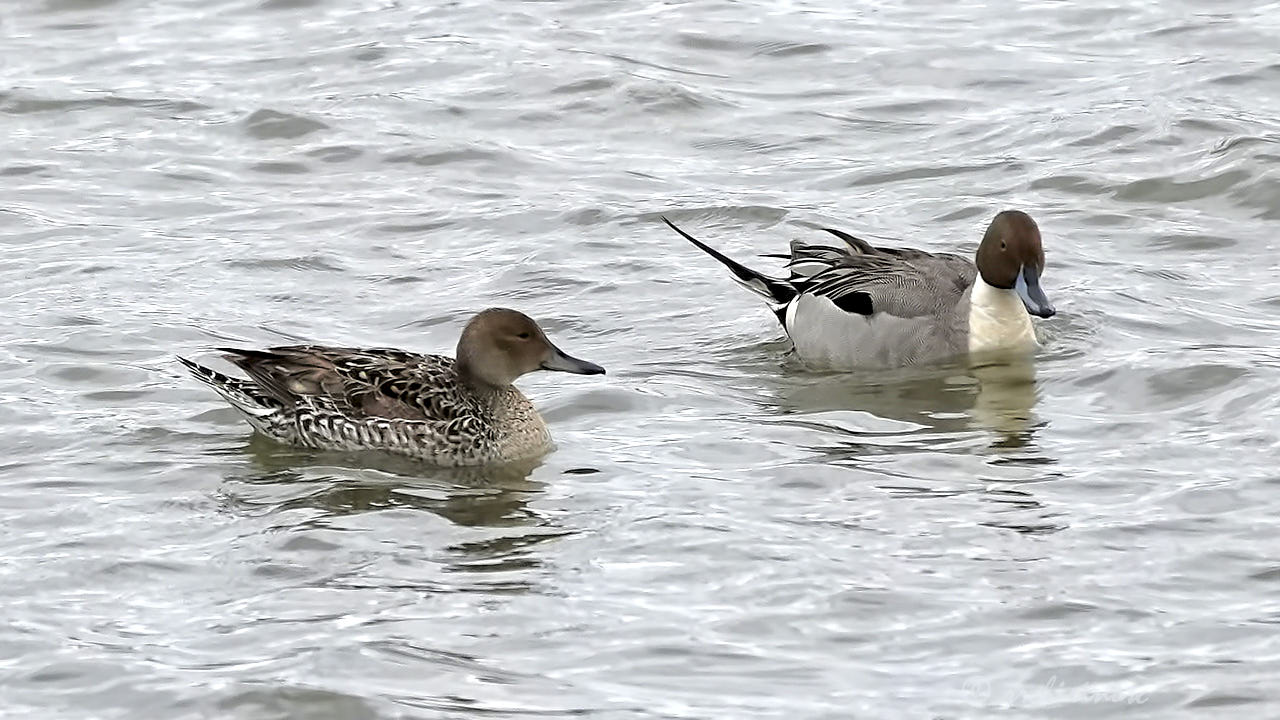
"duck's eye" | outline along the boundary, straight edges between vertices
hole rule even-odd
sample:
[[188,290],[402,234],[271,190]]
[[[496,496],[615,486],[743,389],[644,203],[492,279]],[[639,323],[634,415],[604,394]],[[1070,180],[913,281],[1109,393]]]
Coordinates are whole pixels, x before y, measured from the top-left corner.
[[529,332],[521,332],[516,336],[520,339],[529,339],[531,336]]
[[1004,241],[1001,242],[1001,247],[1002,251],[1006,249],[1006,242]]

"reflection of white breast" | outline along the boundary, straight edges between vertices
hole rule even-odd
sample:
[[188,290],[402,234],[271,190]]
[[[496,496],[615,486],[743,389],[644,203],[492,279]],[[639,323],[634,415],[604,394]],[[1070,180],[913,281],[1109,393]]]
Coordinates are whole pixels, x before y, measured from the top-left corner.
[[979,275],[975,280],[970,299],[969,328],[969,351],[974,353],[995,350],[1018,349],[1030,349],[1038,345],[1030,317],[1020,297],[1011,289],[999,289],[986,284]]

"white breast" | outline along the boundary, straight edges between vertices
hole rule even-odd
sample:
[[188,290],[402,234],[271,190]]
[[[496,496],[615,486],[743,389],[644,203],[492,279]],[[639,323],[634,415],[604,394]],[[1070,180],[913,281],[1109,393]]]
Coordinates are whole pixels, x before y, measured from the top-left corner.
[[1011,289],[999,289],[989,285],[980,276],[975,280],[970,299],[969,326],[969,352],[974,353],[1001,350],[1019,350],[1035,348],[1038,344],[1030,317],[1017,293]]

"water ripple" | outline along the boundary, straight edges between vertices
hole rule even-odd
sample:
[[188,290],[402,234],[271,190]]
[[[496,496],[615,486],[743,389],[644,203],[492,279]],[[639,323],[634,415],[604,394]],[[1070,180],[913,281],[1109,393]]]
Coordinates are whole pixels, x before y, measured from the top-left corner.
[[[4,138],[0,339],[1,494],[0,499],[0,687],[14,717],[590,717],[594,718],[1187,717],[1276,714],[1274,519],[1279,367],[1274,221],[1280,214],[1275,8],[1249,3],[1020,3],[1016,12],[982,3],[490,4],[240,0],[189,3],[35,0],[6,8],[7,70],[22,81],[0,92]],[[394,459],[307,452],[254,439],[232,410],[183,376],[171,357],[229,343],[328,342],[450,352],[466,317],[485,305],[515,305],[537,317],[560,344],[611,369],[603,379],[539,374],[520,381],[549,421],[559,449],[540,462],[499,471],[441,472]],[[972,253],[990,216],[1009,206],[1032,212],[1046,237],[1046,286],[1059,306],[1034,367],[949,366],[880,374],[820,375],[798,367],[772,314],[659,221],[665,215],[771,272],[788,242],[830,226],[921,248]]]

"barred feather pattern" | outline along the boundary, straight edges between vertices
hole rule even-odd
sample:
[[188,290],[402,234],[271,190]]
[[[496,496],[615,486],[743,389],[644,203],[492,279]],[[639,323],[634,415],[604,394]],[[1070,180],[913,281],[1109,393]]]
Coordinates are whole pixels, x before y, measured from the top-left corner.
[[950,253],[932,253],[908,248],[876,247],[862,239],[839,230],[826,230],[846,242],[845,248],[793,241],[788,265],[792,282],[800,293],[828,297],[837,302],[856,293],[865,296],[873,313],[886,312],[898,317],[938,316],[950,310],[963,299],[977,276],[977,269],[969,259]]
[[461,380],[452,358],[412,353],[388,348],[360,349],[306,345],[270,348],[264,351],[223,348],[228,359],[250,375],[248,380],[230,377],[180,358],[194,376],[212,387],[240,411],[256,430],[277,441],[317,449],[349,451],[380,450],[414,457],[447,467],[507,462],[539,454],[551,448],[550,432],[528,399],[516,387],[477,388]]

